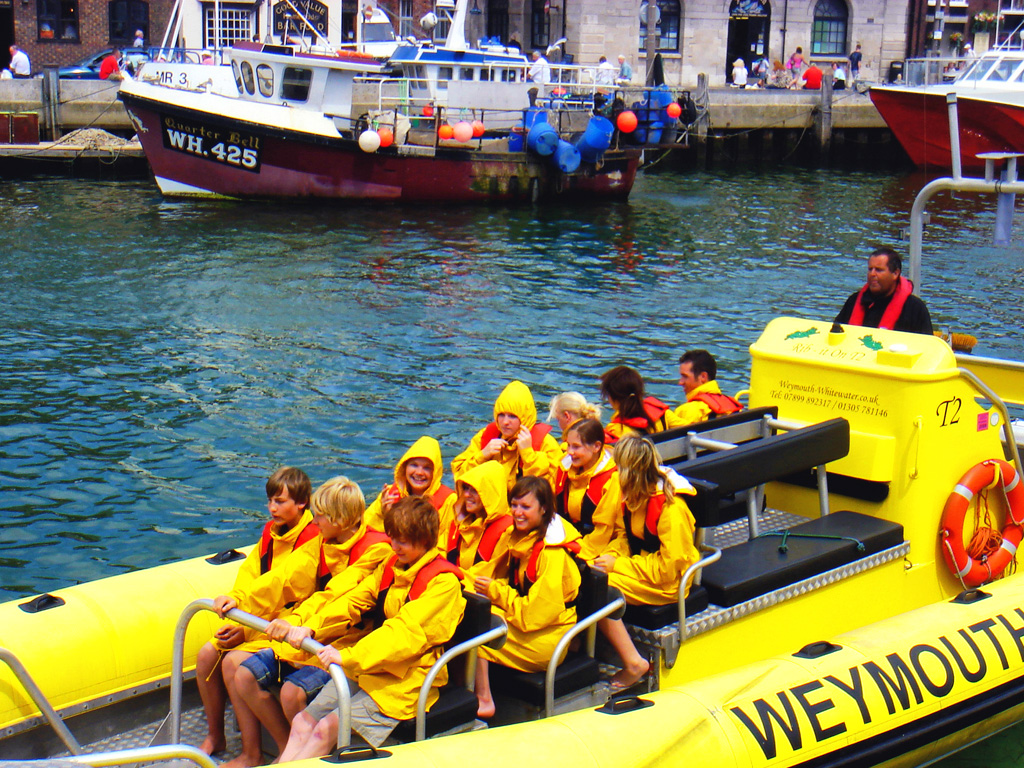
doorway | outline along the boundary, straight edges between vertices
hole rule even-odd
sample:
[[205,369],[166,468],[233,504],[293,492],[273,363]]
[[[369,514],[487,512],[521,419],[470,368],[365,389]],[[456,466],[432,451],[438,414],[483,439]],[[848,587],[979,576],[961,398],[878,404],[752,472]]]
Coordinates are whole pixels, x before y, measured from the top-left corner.
[[0,68],[6,67],[9,60],[9,47],[16,42],[14,37],[13,7],[12,3],[0,0],[0,63]]
[[730,11],[725,68],[726,80],[730,82],[733,63],[738,59],[742,59],[750,72],[753,64],[760,57],[769,55],[770,0],[732,0]]

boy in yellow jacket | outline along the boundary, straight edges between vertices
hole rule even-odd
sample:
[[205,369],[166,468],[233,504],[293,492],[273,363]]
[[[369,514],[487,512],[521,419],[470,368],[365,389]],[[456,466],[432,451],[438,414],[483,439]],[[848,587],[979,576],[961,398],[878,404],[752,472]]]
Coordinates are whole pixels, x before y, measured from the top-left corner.
[[[270,519],[264,527],[259,544],[252,549],[240,567],[231,593],[233,601],[242,598],[260,577],[274,570],[281,569],[293,553],[307,550],[317,552],[319,545],[319,531],[309,510],[311,481],[304,471],[292,467],[281,467],[265,482]],[[208,733],[200,748],[210,755],[225,750],[224,718],[227,693],[223,669],[216,668],[225,652],[240,653],[243,659],[251,653],[256,633],[232,622],[219,627],[210,641],[202,646],[197,657],[197,684],[207,717]]]
[[[318,656],[322,665],[340,664],[350,682],[352,731],[372,746],[381,746],[400,721],[414,717],[420,689],[432,664],[439,658],[462,618],[466,603],[461,587],[461,572],[443,557],[438,547],[438,512],[422,497],[405,497],[384,513],[384,526],[392,542],[393,556],[347,595],[325,607],[305,625],[289,630],[287,640],[296,647],[308,636],[325,644],[338,637],[341,641],[325,647]],[[328,754],[337,740],[337,691],[333,683],[328,683],[314,701],[293,719],[289,743],[278,759],[280,763]],[[366,616],[376,614],[376,628],[353,643],[345,641]],[[437,701],[439,688],[447,682],[446,670],[436,677],[428,699],[428,709]]]

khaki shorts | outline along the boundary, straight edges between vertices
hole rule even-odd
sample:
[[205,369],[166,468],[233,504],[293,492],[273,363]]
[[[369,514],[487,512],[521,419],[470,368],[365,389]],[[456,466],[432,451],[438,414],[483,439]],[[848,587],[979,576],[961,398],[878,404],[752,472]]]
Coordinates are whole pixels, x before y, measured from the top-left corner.
[[[351,697],[351,711],[352,731],[373,747],[380,747],[388,738],[400,721],[383,714],[372,697],[356,685],[354,681],[348,680]],[[332,680],[326,684],[317,696],[307,707],[305,711],[311,718],[318,721],[332,713],[337,713],[338,701],[337,688]]]

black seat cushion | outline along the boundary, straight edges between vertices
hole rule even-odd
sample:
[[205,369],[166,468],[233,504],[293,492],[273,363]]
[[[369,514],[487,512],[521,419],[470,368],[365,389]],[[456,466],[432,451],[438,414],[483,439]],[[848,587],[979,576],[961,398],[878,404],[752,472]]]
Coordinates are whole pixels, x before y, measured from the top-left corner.
[[[901,525],[870,516],[848,511],[840,511],[792,527],[783,552],[779,550],[784,541],[781,536],[764,536],[724,550],[721,559],[703,569],[702,584],[707,590],[711,603],[725,607],[732,606],[902,543],[903,530]],[[864,545],[858,550],[858,542]],[[835,538],[813,538],[823,536]]]
[[[651,630],[656,630],[678,621],[678,606],[675,602],[664,605],[627,605],[623,619],[625,623]],[[692,587],[685,601],[687,615],[692,616],[706,609],[710,603],[707,591],[703,586],[698,585]]]
[[[490,664],[490,679],[492,690],[497,694],[516,699],[543,708],[545,701],[545,672],[526,673],[496,664]],[[598,661],[582,653],[569,653],[564,661],[558,666],[555,679],[554,694],[557,698],[597,683],[600,677]]]
[[[475,720],[479,701],[474,693],[460,686],[454,685],[442,689],[440,697],[428,711],[426,718],[426,736],[430,737],[455,727]],[[411,742],[415,740],[415,732],[416,720],[414,718],[399,722],[393,733],[394,738],[404,742]]]

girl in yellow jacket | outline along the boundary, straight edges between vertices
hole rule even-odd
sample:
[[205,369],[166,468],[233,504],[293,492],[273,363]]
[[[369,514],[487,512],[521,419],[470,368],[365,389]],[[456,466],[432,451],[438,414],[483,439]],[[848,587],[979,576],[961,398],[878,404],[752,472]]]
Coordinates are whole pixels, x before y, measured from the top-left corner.
[[582,419],[571,425],[566,433],[567,454],[560,463],[555,485],[555,495],[558,514],[571,521],[582,536],[580,558],[588,562],[593,560],[626,536],[622,521],[619,479],[615,463],[605,445],[605,430],[597,419]]
[[449,561],[458,566],[465,575],[464,583],[467,589],[472,589],[475,575],[491,576],[497,564],[506,560],[513,521],[508,508],[505,469],[495,461],[489,461],[469,469],[457,482],[456,502],[442,510],[439,538],[439,545]]
[[[609,585],[619,588],[629,603],[662,605],[675,602],[683,572],[700,557],[694,543],[695,521],[684,501],[675,494],[692,490],[684,479],[673,473],[671,477],[659,464],[659,457],[653,444],[647,438],[625,437],[615,445],[613,456],[618,467],[622,499],[621,507],[628,546],[624,557],[610,551],[598,557],[592,565],[608,573]],[[636,650],[621,620],[604,619],[598,624],[622,659],[624,668],[611,679],[612,693],[633,686],[648,670],[649,664]],[[673,484],[685,485],[681,489]]]
[[604,373],[601,377],[601,395],[613,408],[614,412],[606,428],[610,436],[617,438],[627,435],[645,435],[673,429],[685,424],[670,407],[656,398],[645,395],[645,386],[642,378],[636,370],[625,366],[618,366]]
[[[312,496],[311,507],[321,533],[321,545],[315,550],[305,549],[289,558],[288,562],[255,580],[246,594],[223,596],[215,600],[215,607],[222,613],[234,607],[268,618],[277,617],[268,628],[268,635],[251,644],[252,654],[233,654],[224,661],[224,673],[242,738],[242,751],[234,765],[250,764],[261,759],[261,722],[281,750],[287,741],[290,719],[311,700],[328,679],[327,673],[316,667],[302,668],[307,657],[303,653],[296,659],[292,647],[272,645],[271,640],[294,625],[279,617],[289,615],[283,607],[298,603],[291,613],[299,617],[314,612],[328,599],[345,593],[374,571],[392,552],[386,534],[369,530],[363,521],[364,498],[358,485],[344,477],[335,477],[320,486]],[[270,691],[282,682],[280,702]],[[273,631],[283,625],[279,633]]]
[[574,391],[560,393],[552,397],[549,406],[548,422],[555,421],[561,432],[561,448],[564,454],[566,447],[565,443],[569,427],[574,424],[584,419],[593,419],[600,420],[601,410],[599,405],[588,402],[582,394]]
[[510,490],[521,476],[531,475],[544,478],[552,483],[561,452],[557,442],[550,434],[550,426],[537,423],[536,405],[528,387],[520,381],[511,381],[496,400],[494,407],[494,421],[476,434],[467,448],[452,461],[453,472],[456,481],[471,468],[490,460],[498,461],[506,470],[507,486]]
[[[265,525],[259,542],[249,553],[239,569],[231,594],[235,600],[245,595],[261,575],[281,569],[293,553],[300,551],[318,551],[320,539],[319,531],[309,510],[311,481],[304,471],[291,467],[281,467],[265,482],[270,519]],[[207,754],[223,751],[226,747],[224,720],[227,691],[223,669],[217,668],[224,653],[237,650],[243,658],[247,657],[256,633],[231,622],[219,628],[211,640],[202,646],[198,654],[196,674],[198,687],[207,718],[208,733],[200,748]]]
[[488,674],[488,662],[494,662],[523,671],[532,672],[545,669],[561,636],[576,622],[575,602],[581,583],[580,571],[570,554],[579,551],[579,534],[555,512],[555,502],[550,484],[542,478],[528,476],[520,479],[511,490],[511,509],[514,526],[508,557],[503,567],[496,570],[494,577],[476,576],[474,582],[475,590],[490,600],[496,613],[504,618],[508,626],[508,636],[501,650],[480,647],[476,679],[479,717],[490,718],[495,710]]
[[[384,513],[385,529],[391,538],[394,555],[344,597],[326,606],[305,625],[289,630],[287,640],[296,646],[310,636],[321,642],[342,638],[332,646],[327,646],[317,655],[322,665],[340,664],[350,682],[352,730],[371,745],[380,747],[400,720],[414,718],[420,688],[431,666],[443,653],[443,645],[451,639],[464,613],[466,601],[462,595],[460,571],[445,559],[437,547],[438,513],[422,498],[406,497]],[[337,741],[337,690],[332,682],[327,684],[314,701],[294,718],[288,744],[278,759],[280,763],[328,754]],[[353,643],[350,633],[369,615],[377,618],[375,629]],[[439,688],[448,680],[444,669],[435,680],[428,699],[428,710],[437,701]]]
[[454,491],[443,483],[443,464],[440,446],[437,440],[428,436],[422,436],[409,448],[395,467],[393,483],[385,485],[379,495],[366,511],[365,518],[368,525],[375,530],[383,531],[383,511],[404,496],[420,496],[425,498],[440,512],[443,506],[452,503]]

